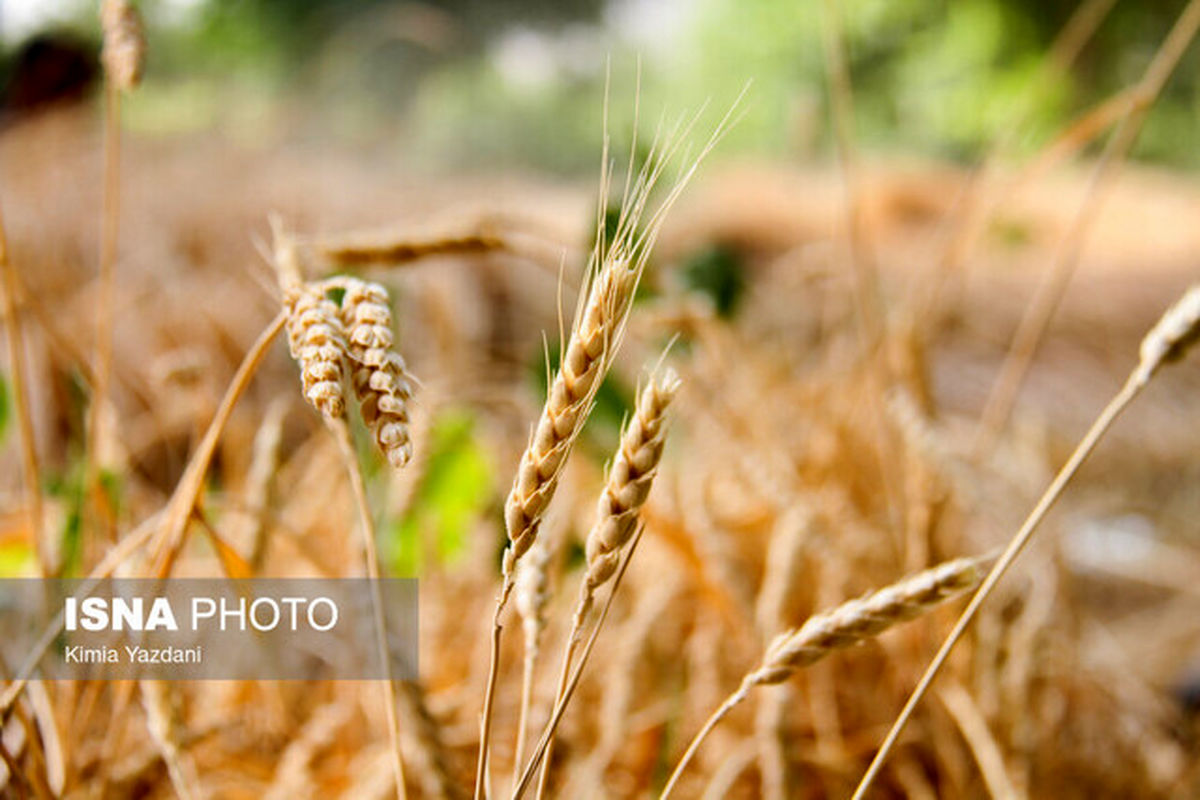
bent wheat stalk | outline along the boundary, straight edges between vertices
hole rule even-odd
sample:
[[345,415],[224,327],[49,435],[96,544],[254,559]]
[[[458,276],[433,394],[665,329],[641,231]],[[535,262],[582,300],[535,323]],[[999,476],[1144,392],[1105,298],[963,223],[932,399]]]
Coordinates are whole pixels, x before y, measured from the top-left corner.
[[1016,558],[1028,543],[1038,526],[1082,464],[1117,418],[1146,386],[1162,366],[1182,358],[1188,349],[1200,339],[1200,283],[1189,288],[1178,302],[1170,308],[1144,338],[1140,348],[1140,359],[1122,387],[1099,415],[1001,555],[945,640],[896,719],[854,793],[853,800],[861,800],[877,775],[919,702],[923,698],[951,651],[984,602]]
[[[634,414],[624,431],[604,489],[598,503],[596,521],[586,540],[587,566],[564,651],[555,703],[561,700],[569,678],[572,659],[581,640],[585,622],[594,604],[595,592],[611,579],[619,564],[621,552],[634,533],[642,507],[648,496],[661,459],[667,432],[667,409],[679,389],[680,381],[674,370],[668,369],[652,376],[640,394]],[[537,795],[540,799],[545,793],[554,741],[551,735],[543,761]]]
[[813,616],[799,628],[780,634],[768,647],[759,667],[745,676],[740,686],[717,708],[691,742],[678,763],[659,799],[667,798],[706,737],[729,712],[743,701],[756,686],[780,683],[799,670],[812,664],[836,650],[853,646],[878,635],[896,624],[916,618],[942,602],[974,587],[979,581],[981,559],[964,558],[948,562],[916,574],[876,592],[843,604],[831,611]]

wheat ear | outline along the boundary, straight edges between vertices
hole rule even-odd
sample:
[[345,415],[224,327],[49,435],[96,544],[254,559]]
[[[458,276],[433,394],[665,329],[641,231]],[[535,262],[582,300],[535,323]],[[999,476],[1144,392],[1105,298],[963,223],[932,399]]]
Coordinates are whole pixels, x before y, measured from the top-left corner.
[[688,764],[706,737],[725,716],[745,699],[754,687],[782,682],[796,672],[837,650],[852,646],[877,636],[892,626],[918,617],[948,599],[974,587],[979,581],[981,559],[965,558],[944,563],[916,574],[861,598],[849,601],[830,611],[810,617],[801,627],[781,634],[769,645],[760,665],[745,676],[740,686],[719,706],[692,740],[659,798],[668,797]]
[[359,401],[363,420],[382,452],[393,467],[400,468],[407,464],[412,454],[412,444],[409,432],[408,402],[412,395],[412,380],[403,359],[394,349],[387,290],[379,284],[350,279],[344,281],[345,294],[342,301],[341,318],[345,332],[347,351],[352,367],[352,385]]
[[[679,389],[680,381],[674,370],[668,368],[652,376],[639,395],[635,412],[624,430],[597,507],[596,520],[586,539],[586,569],[562,660],[556,702],[562,699],[570,673],[570,667],[587,617],[593,606],[596,591],[611,579],[620,562],[621,552],[634,533],[642,507],[647,499],[662,456],[667,430],[667,409]],[[552,735],[543,759],[537,797],[544,797],[554,743]]]
[[100,14],[103,37],[103,42],[101,58],[105,72],[117,88],[126,91],[136,88],[140,84],[144,70],[146,45],[142,20],[136,8],[127,0],[102,0]]
[[304,397],[327,418],[338,419],[345,414],[345,402],[342,383],[346,353],[345,337],[337,306],[325,296],[323,287],[317,284],[299,284],[286,288],[283,302],[287,313],[287,334],[290,353],[300,367]]
[[1181,359],[1189,348],[1200,339],[1200,284],[1191,286],[1145,336],[1141,344],[1139,361],[1122,387],[1098,416],[990,571],[936,654],[896,719],[852,796],[854,800],[863,798],[918,704],[925,694],[956,643],[1011,564],[1025,547],[1040,523],[1084,461],[1119,415],[1125,410],[1163,365]]

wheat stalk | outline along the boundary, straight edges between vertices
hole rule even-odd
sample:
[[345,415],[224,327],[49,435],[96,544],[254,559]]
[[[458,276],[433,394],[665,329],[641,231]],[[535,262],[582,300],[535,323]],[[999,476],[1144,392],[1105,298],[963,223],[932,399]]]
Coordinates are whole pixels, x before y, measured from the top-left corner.
[[[653,375],[639,395],[635,412],[624,430],[597,507],[596,520],[585,542],[587,564],[562,661],[556,703],[561,700],[569,677],[572,659],[579,644],[586,619],[593,606],[596,591],[611,579],[620,562],[621,552],[635,531],[641,510],[649,494],[663,451],[667,430],[667,409],[679,389],[680,381],[674,370],[668,368]],[[544,797],[554,743],[552,734],[542,764],[537,797]]]
[[659,798],[668,797],[704,739],[729,712],[743,701],[756,686],[780,683],[802,668],[808,666],[835,651],[849,647],[875,637],[896,624],[916,618],[948,599],[970,589],[979,582],[981,559],[965,558],[947,562],[909,577],[897,583],[812,617],[799,628],[779,634],[768,647],[760,665],[745,676],[740,686],[719,706],[692,740]]
[[610,366],[622,338],[635,293],[648,258],[668,213],[702,162],[731,124],[740,96],[653,213],[647,213],[650,196],[667,164],[671,161],[697,119],[656,139],[635,180],[631,161],[613,241],[606,241],[604,211],[608,198],[608,144],[605,136],[600,202],[597,213],[597,243],[591,255],[587,281],[558,373],[552,381],[542,413],[521,459],[505,507],[505,526],[508,543],[502,557],[502,583],[494,612],[489,671],[480,723],[480,744],[475,783],[475,800],[483,800],[494,695],[498,675],[503,612],[514,585],[514,568],[536,539],[540,522],[554,494],[564,465],[592,406],[593,398]]
[[548,536],[539,536],[518,571],[515,593],[516,608],[521,619],[524,638],[521,701],[519,715],[517,739],[514,754],[512,784],[516,782],[524,757],[529,715],[532,705],[536,666],[540,651],[541,636],[547,624],[546,608],[550,599],[548,567],[552,555]]
[[1084,461],[1120,414],[1125,410],[1163,365],[1182,359],[1188,348],[1200,340],[1200,284],[1191,286],[1174,305],[1170,307],[1146,335],[1141,343],[1139,360],[1122,387],[1100,413],[990,571],[936,654],[896,719],[855,791],[854,800],[863,798],[918,704],[925,694],[953,648],[1008,568],[1024,548],[1045,516]]
[[1086,192],[1050,268],[1046,271],[1015,332],[999,376],[984,409],[975,450],[979,456],[985,455],[1009,421],[1020,390],[1052,320],[1062,301],[1082,255],[1087,236],[1098,215],[1101,204],[1121,166],[1136,142],[1149,111],[1200,29],[1200,2],[1191,0],[1184,8],[1138,82],[1128,96],[1123,116],[1097,161]]

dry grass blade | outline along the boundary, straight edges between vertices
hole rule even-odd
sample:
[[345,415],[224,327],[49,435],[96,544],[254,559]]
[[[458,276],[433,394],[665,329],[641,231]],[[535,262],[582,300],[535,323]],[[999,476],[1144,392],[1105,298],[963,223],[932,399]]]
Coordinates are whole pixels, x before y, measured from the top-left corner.
[[955,645],[1008,568],[1024,548],[1043,519],[1069,482],[1109,428],[1163,365],[1181,359],[1188,348],[1200,339],[1200,284],[1189,288],[1178,302],[1169,309],[1144,338],[1140,350],[1140,360],[1123,386],[1100,413],[990,571],[928,667],[898,716],[855,791],[854,800],[863,798],[908,721]]
[[944,601],[968,590],[978,583],[981,559],[965,558],[948,562],[909,577],[895,584],[812,617],[799,628],[781,634],[769,645],[759,667],[746,675],[738,689],[727,698],[709,718],[691,742],[675,768],[660,797],[668,797],[704,739],[729,712],[743,701],[754,687],[782,682],[798,670],[815,662],[836,650],[852,646],[874,637],[896,624],[918,617]]
[[185,529],[203,485],[204,477],[212,460],[217,444],[237,402],[246,389],[273,342],[283,328],[286,321],[286,314],[280,313],[261,334],[244,357],[200,443],[187,466],[163,512],[156,559],[157,574],[161,576],[168,574],[183,542]]

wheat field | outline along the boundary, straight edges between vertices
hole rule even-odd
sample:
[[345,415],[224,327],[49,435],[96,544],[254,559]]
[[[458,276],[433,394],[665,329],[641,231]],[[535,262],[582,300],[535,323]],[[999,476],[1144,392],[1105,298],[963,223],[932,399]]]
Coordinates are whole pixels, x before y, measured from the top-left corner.
[[[413,576],[420,582],[419,677],[392,681],[42,681],[2,662],[0,796],[19,798],[846,798],[1200,797],[1200,616],[1194,611],[1200,568],[1196,339],[1200,338],[1200,185],[1194,176],[1125,161],[1139,125],[1200,25],[1200,3],[1188,3],[1127,102],[1071,122],[1033,155],[977,164],[862,154],[844,117],[854,103],[836,25],[826,40],[835,157],[815,164],[721,157],[756,88],[690,110],[646,108],[635,85],[612,79],[594,120],[607,134],[589,178],[478,170],[420,172],[344,145],[288,140],[265,148],[233,136],[159,135],[123,127],[156,46],[126,0],[103,0],[103,82],[96,98],[12,118],[0,132],[0,250],[4,349],[0,441],[0,576],[292,577]],[[633,130],[617,130],[608,108],[638,109]]]

